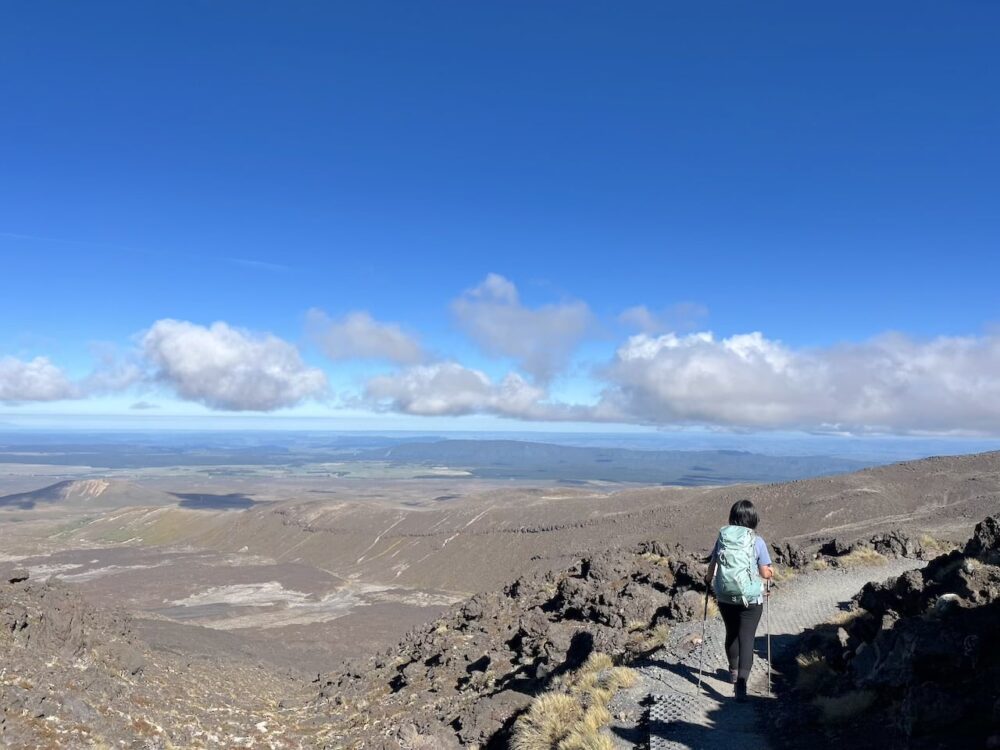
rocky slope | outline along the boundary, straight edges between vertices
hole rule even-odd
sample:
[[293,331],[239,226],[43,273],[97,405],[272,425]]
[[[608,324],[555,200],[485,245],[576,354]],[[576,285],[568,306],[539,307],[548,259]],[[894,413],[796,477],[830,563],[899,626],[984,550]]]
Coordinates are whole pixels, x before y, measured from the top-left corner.
[[500,592],[477,595],[442,618],[410,634],[400,647],[355,663],[322,684],[317,705],[332,724],[331,740],[339,747],[398,748],[403,731],[438,746],[506,747],[513,719],[530,704],[531,698],[548,688],[556,678],[577,667],[596,651],[624,662],[659,647],[670,622],[694,616],[703,600],[698,590],[705,565],[679,548],[667,549],[653,542],[628,550],[615,550],[585,559],[567,571],[519,579]]
[[28,579],[25,572],[9,571],[0,587],[0,746],[14,750],[42,750],[46,748],[213,748],[258,747],[278,749],[323,746],[316,741],[317,727],[308,721],[309,714],[282,709],[279,702],[295,697],[302,684],[249,662],[234,664],[151,649],[136,636],[128,613],[96,609],[88,604],[69,586],[56,581],[40,583]]
[[990,516],[976,526],[974,534],[962,548],[936,558],[925,567],[879,584],[868,584],[855,598],[855,607],[836,623],[816,629],[803,643],[798,666],[797,692],[804,701],[785,722],[798,724],[804,717],[815,730],[809,741],[830,747],[949,748],[1000,748],[1000,546],[1000,516]]

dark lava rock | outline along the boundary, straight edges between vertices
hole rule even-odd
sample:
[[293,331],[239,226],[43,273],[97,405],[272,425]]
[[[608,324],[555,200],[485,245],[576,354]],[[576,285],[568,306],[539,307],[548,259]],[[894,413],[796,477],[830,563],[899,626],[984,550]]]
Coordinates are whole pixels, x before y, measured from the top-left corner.
[[[367,747],[377,747],[402,726],[414,725],[424,735],[443,736],[467,746],[505,747],[512,722],[534,696],[552,687],[552,681],[583,663],[592,652],[601,652],[619,660],[633,654],[637,639],[663,620],[701,615],[706,565],[680,548],[649,541],[632,550],[611,550],[582,560],[562,572],[521,577],[499,593],[478,595],[427,625],[412,632],[392,653],[353,663],[321,682],[316,707],[327,711],[334,730],[333,739],[342,738]],[[363,729],[341,719],[365,714]]]
[[978,558],[988,556],[993,557],[1000,549],[1000,516],[992,516],[985,519],[977,525],[973,534],[965,546],[964,555]]
[[851,551],[854,545],[846,542],[838,538],[834,538],[823,545],[820,549],[820,553],[824,555],[836,557],[845,555]]
[[29,572],[25,569],[14,569],[8,573],[7,579],[10,584],[14,584],[23,582],[29,580]]
[[772,547],[773,556],[775,563],[781,566],[796,569],[801,569],[810,563],[810,557],[802,547],[786,542],[777,544]]
[[[802,636],[804,644],[822,654],[835,677],[823,683],[821,696],[847,698],[858,691],[868,691],[875,697],[872,706],[830,735],[832,746],[885,746],[930,750],[984,747],[1000,730],[1000,649],[997,644],[1000,621],[1000,517],[993,516],[980,523],[964,549],[936,557],[922,570],[913,570],[888,581],[867,584],[854,599],[864,612],[842,627],[824,626]],[[904,535],[892,531],[872,538],[872,546],[884,554],[914,554],[916,547]]]

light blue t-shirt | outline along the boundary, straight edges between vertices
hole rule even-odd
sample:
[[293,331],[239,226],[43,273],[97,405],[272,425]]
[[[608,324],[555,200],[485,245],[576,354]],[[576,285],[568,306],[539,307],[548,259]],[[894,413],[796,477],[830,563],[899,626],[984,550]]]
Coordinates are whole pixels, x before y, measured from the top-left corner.
[[[755,540],[755,548],[758,565],[768,566],[773,564],[766,544],[762,537],[756,535]],[[720,541],[717,537],[712,553],[712,561],[717,560],[719,552]]]
[[[755,535],[755,548],[758,566],[769,566],[773,564],[765,541],[760,535]],[[716,562],[720,549],[720,541],[717,537],[712,553],[711,560]],[[751,604],[763,604],[763,597],[759,597],[756,601],[750,601]]]

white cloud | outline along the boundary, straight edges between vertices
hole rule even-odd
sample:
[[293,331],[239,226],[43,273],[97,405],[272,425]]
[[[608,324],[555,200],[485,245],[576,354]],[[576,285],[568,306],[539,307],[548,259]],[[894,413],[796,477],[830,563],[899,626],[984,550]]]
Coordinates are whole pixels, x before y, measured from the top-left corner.
[[183,399],[202,403],[212,408],[233,411],[253,410],[270,411],[295,405],[307,399],[323,396],[327,389],[327,378],[321,370],[306,366],[296,348],[291,344],[270,334],[258,334],[234,328],[223,322],[217,322],[208,327],[171,319],[163,319],[155,323],[141,338],[142,355],[153,369],[155,379],[168,385]]
[[0,357],[0,402],[12,404],[78,398],[80,394],[79,390],[59,367],[53,364],[48,358],[40,356],[28,361],[9,356]]
[[351,312],[342,318],[334,320],[318,309],[311,309],[307,315],[307,326],[312,337],[328,357],[334,360],[355,359],[379,359],[401,364],[413,364],[425,360],[425,355],[417,340],[405,332],[398,324],[377,322],[369,313],[362,311]]
[[575,419],[579,415],[571,407],[547,402],[544,389],[527,381],[517,373],[510,373],[496,384],[484,373],[453,362],[442,362],[406,368],[395,373],[374,377],[366,385],[366,398],[380,408],[408,414],[428,416],[455,416],[471,414],[491,414],[522,419],[549,420]]
[[792,349],[757,332],[718,340],[709,332],[688,335],[634,336],[621,346],[602,376],[611,383],[600,404],[602,417],[649,423],[672,424],[693,423],[768,429],[788,428],[902,432],[1000,432],[1000,336],[944,337],[920,342],[896,333],[866,342],[823,349]]
[[147,376],[140,362],[136,361],[136,353],[132,352],[123,357],[115,345],[104,342],[92,344],[91,349],[97,361],[95,368],[82,382],[82,390],[89,395],[120,392],[142,382]]
[[497,274],[489,274],[481,284],[467,291],[453,303],[452,309],[461,327],[490,355],[510,357],[525,371],[541,382],[547,382],[566,366],[574,350],[592,327],[593,317],[585,302],[573,301],[530,308],[522,306],[516,287],[509,280]]
[[679,302],[658,312],[651,311],[648,307],[641,305],[628,308],[619,315],[619,322],[647,334],[658,334],[668,332],[686,332],[694,330],[708,317],[708,308],[699,303],[691,302]]

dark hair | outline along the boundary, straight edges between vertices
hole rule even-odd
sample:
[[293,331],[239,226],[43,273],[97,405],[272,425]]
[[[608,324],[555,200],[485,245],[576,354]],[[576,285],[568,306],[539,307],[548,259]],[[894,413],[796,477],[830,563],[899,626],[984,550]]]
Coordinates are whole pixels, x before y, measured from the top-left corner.
[[750,500],[742,499],[733,504],[729,514],[729,524],[735,526],[740,526],[755,530],[759,522],[759,518],[758,513],[753,503]]

